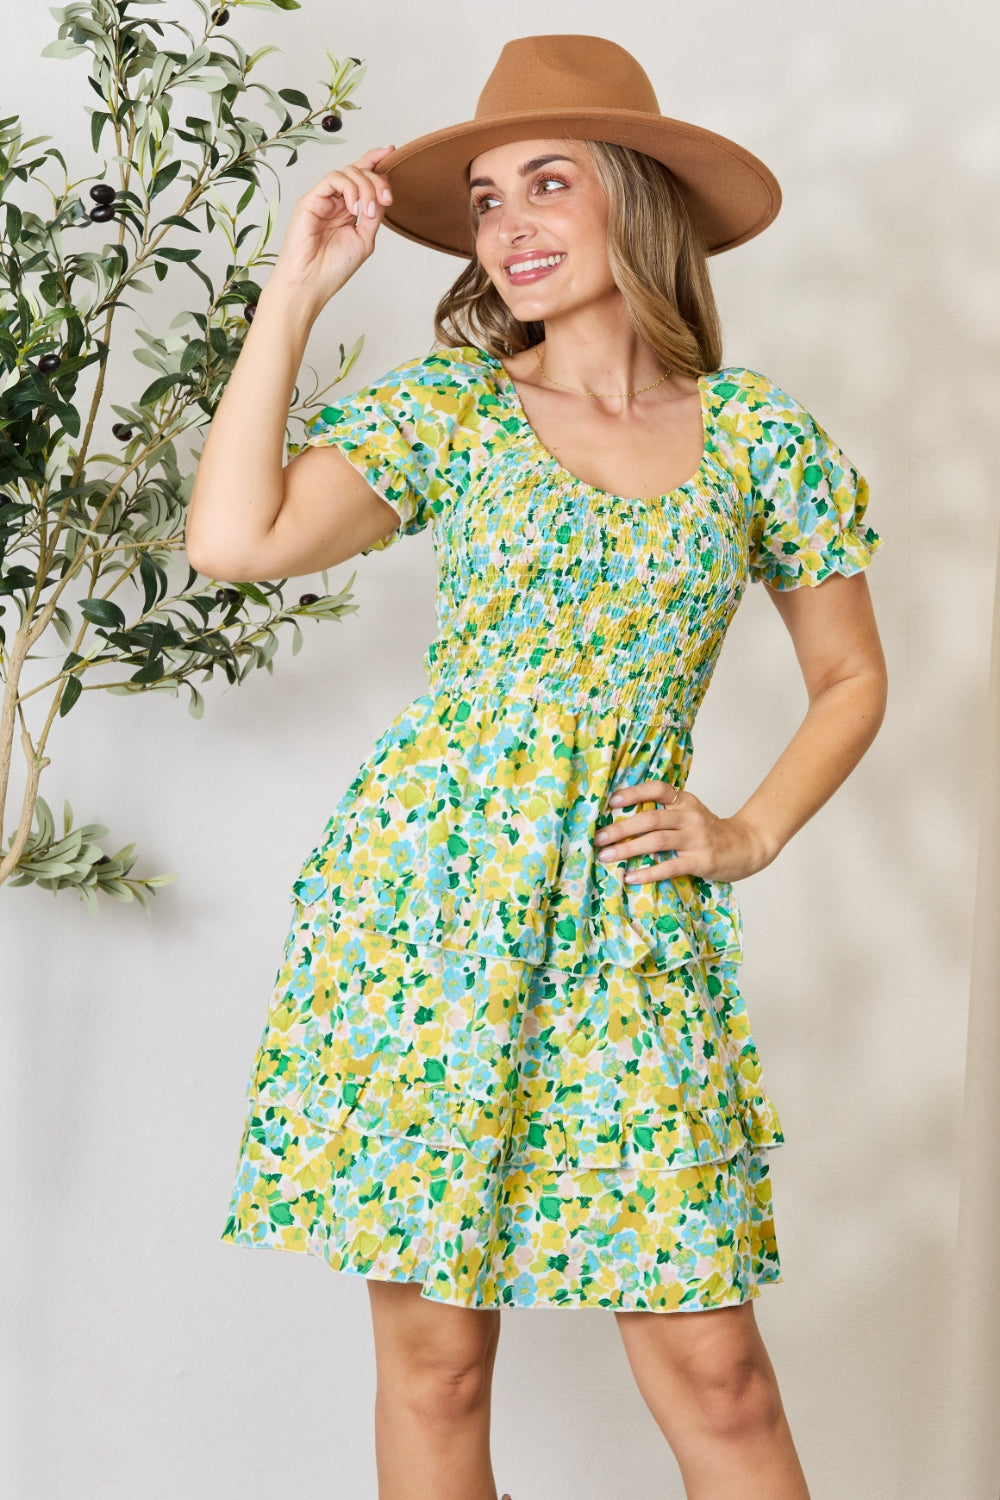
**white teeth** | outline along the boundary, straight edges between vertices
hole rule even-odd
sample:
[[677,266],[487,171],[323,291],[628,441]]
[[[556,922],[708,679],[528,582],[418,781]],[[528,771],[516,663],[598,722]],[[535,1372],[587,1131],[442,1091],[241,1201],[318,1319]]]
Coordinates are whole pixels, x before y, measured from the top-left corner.
[[513,275],[548,267],[559,264],[565,257],[561,254],[547,257],[540,257],[535,259],[519,262],[508,267],[509,274]]

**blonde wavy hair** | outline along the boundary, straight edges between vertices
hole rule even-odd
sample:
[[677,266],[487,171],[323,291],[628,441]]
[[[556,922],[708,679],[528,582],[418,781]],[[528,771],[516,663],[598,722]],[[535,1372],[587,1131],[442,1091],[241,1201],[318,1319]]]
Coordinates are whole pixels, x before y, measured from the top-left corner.
[[[671,171],[644,153],[609,142],[585,141],[609,203],[607,245],[612,276],[624,299],[633,327],[670,371],[695,377],[721,368],[721,333],[705,252]],[[436,340],[446,347],[475,344],[497,357],[517,354],[544,340],[544,323],[517,321],[474,255],[436,307],[434,325]],[[470,205],[470,219],[475,233],[475,215]]]

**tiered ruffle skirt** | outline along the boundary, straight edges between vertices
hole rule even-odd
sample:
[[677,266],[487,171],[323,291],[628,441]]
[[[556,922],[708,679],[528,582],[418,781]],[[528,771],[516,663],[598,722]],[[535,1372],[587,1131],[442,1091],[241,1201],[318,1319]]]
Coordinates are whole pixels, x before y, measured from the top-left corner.
[[699,1310],[745,1301],[779,1276],[766,1153],[783,1138],[766,1091],[738,983],[741,919],[731,886],[686,877],[626,885],[621,875],[658,859],[648,854],[606,868],[595,859],[593,833],[612,819],[605,799],[619,783],[683,778],[690,746],[669,721],[636,730],[617,717],[524,702],[495,703],[439,692],[419,697],[393,721],[345,795],[294,887],[293,920],[248,1089],[248,1107],[224,1240],[322,1255],[333,1269],[379,1279],[418,1282],[427,1298],[466,1307],[597,1306],[622,1310]]

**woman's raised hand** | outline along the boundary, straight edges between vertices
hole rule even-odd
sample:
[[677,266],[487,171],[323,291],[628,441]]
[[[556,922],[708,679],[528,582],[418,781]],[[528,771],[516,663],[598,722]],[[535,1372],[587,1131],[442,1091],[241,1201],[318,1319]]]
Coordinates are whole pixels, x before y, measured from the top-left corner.
[[387,179],[374,169],[395,147],[373,148],[351,165],[328,173],[296,203],[268,284],[276,283],[313,306],[316,315],[372,253],[375,237],[387,205],[393,200]]

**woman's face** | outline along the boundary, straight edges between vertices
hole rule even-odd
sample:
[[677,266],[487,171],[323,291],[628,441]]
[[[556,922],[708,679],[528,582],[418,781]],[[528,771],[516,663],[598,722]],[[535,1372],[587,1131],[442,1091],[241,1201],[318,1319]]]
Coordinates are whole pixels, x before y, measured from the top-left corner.
[[612,279],[606,248],[608,204],[585,143],[577,141],[538,139],[502,145],[479,154],[470,165],[470,197],[477,226],[476,255],[514,317],[524,322],[548,319],[621,296]]

